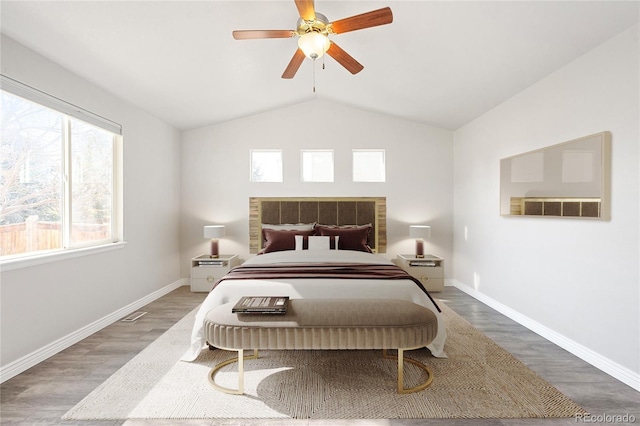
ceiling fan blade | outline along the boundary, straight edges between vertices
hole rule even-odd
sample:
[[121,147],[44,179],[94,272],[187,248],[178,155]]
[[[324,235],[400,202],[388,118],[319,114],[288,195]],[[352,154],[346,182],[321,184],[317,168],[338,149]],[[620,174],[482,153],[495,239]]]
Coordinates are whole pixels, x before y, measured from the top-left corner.
[[305,59],[305,55],[299,47],[294,54],[290,62],[284,72],[282,76],[283,79],[290,79],[294,77],[297,71],[304,60]]
[[280,38],[289,38],[294,36],[295,32],[291,30],[236,30],[232,32],[234,39],[238,40],[251,39]]
[[393,22],[393,15],[390,7],[384,8],[357,15],[339,20],[331,23],[331,30],[334,34],[338,34],[378,26],[388,24]]
[[331,42],[330,46],[326,53],[328,54],[350,72],[353,74],[356,74],[361,71],[364,67],[357,61],[345,51],[332,41]]
[[314,4],[314,0],[295,0],[296,6],[298,10],[300,17],[304,20],[308,21],[316,19]]

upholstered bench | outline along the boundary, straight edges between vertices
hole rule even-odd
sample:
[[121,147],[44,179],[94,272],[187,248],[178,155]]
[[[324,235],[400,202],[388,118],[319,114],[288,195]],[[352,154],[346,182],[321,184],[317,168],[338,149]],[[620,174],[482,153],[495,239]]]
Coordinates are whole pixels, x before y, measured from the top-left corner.
[[[430,369],[420,362],[404,357],[403,351],[421,348],[431,343],[437,332],[437,319],[434,313],[427,308],[409,301],[385,299],[311,299],[290,299],[286,314],[232,314],[233,303],[224,304],[209,311],[204,319],[204,333],[209,345],[220,349],[238,351],[238,356],[219,364],[209,372],[209,381],[213,387],[227,393],[244,394],[244,360],[258,358],[258,349],[275,350],[359,350],[382,349],[384,358],[397,358],[386,354],[388,349],[397,349],[398,378],[397,387],[399,393],[417,392],[429,386],[433,378]],[[225,388],[215,383],[215,375],[223,366],[238,361],[238,389]],[[425,371],[428,377],[424,383],[411,388],[404,388],[403,361],[412,363]],[[244,350],[254,350],[253,355],[244,357]]]

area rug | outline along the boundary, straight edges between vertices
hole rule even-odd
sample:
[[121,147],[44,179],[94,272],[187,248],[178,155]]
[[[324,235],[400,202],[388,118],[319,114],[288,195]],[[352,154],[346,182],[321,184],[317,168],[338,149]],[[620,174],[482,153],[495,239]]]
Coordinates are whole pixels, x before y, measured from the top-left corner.
[[[431,387],[417,393],[401,395],[396,392],[397,362],[381,357],[381,351],[261,351],[259,359],[245,361],[245,395],[228,395],[210,388],[207,377],[208,371],[221,361],[233,357],[233,353],[221,350],[203,351],[197,360],[191,363],[178,360],[188,348],[195,309],[114,374],[62,417],[66,420],[150,419],[211,419],[264,418],[323,419],[462,418],[527,418],[572,417],[584,410],[442,303],[448,335],[445,350],[449,358],[433,358],[427,349],[404,352],[406,356],[419,360],[431,368],[435,377]],[[237,364],[233,363],[219,372],[215,380],[222,386],[237,387]],[[412,386],[424,380],[423,371],[405,362],[405,385]]]

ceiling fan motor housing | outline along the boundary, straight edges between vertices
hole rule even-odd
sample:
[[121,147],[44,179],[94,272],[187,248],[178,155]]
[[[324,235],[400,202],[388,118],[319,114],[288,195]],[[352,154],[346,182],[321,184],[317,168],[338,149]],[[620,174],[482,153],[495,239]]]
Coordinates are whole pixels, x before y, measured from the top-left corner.
[[315,32],[320,33],[326,36],[330,33],[330,25],[328,19],[322,14],[316,12],[316,17],[312,20],[304,20],[303,18],[299,18],[297,24],[297,28],[296,33],[301,36],[310,32]]

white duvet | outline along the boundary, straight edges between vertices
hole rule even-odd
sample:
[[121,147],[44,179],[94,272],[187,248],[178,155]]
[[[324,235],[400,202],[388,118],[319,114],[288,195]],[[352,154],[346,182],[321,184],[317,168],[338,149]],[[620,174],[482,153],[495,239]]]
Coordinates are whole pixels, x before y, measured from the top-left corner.
[[[446,329],[442,316],[430,298],[411,280],[357,279],[289,279],[258,279],[222,280],[207,296],[196,315],[191,338],[191,346],[181,359],[185,361],[193,361],[206,346],[203,327],[205,315],[212,309],[223,304],[237,301],[243,296],[288,296],[292,298],[380,298],[407,300],[426,307],[435,313],[438,319],[438,334],[432,343],[427,347],[435,357],[445,357],[444,344],[446,337]],[[256,265],[298,263],[337,263],[392,264],[392,262],[380,255],[356,251],[340,250],[297,250],[273,252],[253,257],[243,264],[248,265]]]

